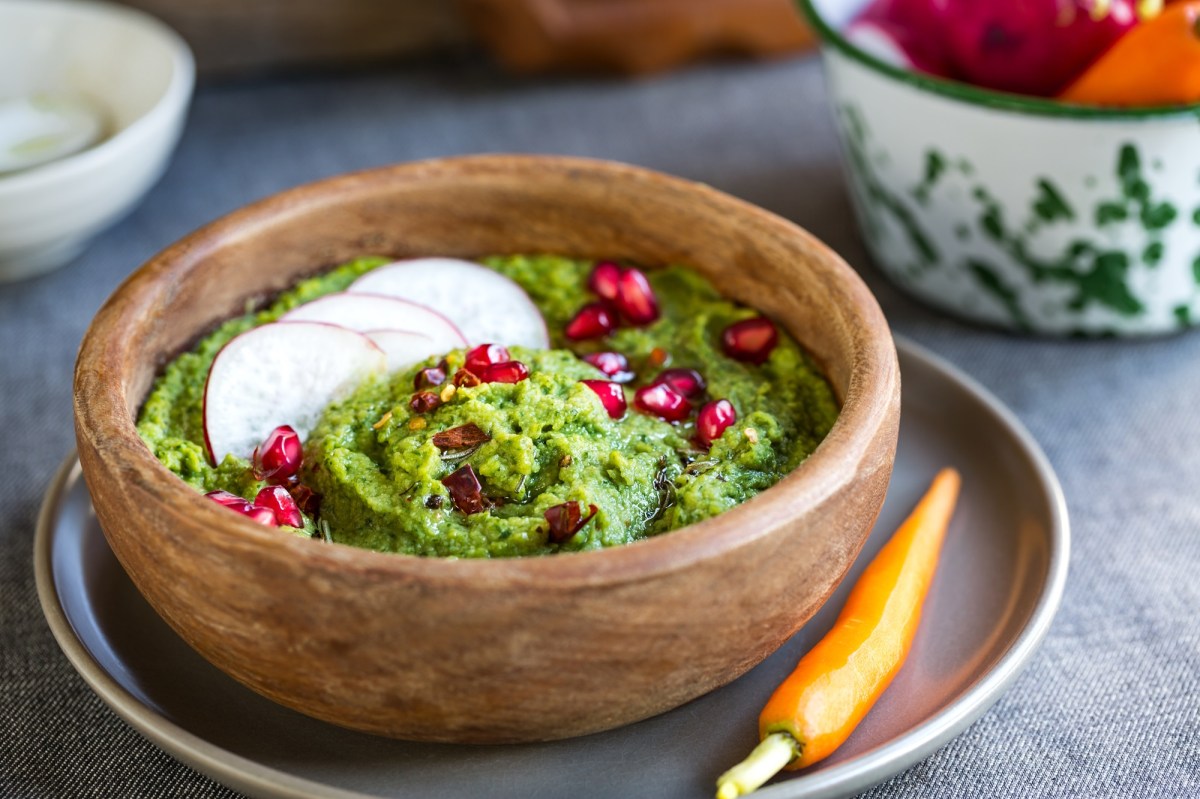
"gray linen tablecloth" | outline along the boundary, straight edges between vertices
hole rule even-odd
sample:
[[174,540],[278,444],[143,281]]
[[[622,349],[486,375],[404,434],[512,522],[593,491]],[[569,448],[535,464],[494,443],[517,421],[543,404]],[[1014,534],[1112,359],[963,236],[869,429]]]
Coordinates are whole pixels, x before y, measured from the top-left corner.
[[474,64],[208,88],[199,93],[175,163],[138,211],[101,237],[86,255],[54,275],[0,288],[0,554],[0,797],[223,797],[235,795],[163,754],[108,710],[68,665],[45,624],[37,601],[31,564],[34,520],[48,480],[72,446],[71,371],[78,342],[95,310],[126,274],[166,244],[221,214],[277,190],[340,172],[411,159],[479,151],[526,151],[577,154],[623,160],[701,180],[793,219],[823,238],[864,274],[895,328],[963,366],[1010,405],[1043,445],[1062,479],[1074,526],[1073,563],[1064,602],[1049,636],[1021,678],[990,712],[941,751],[872,792],[871,797],[1200,796],[1200,490],[1200,333],[1153,341],[1062,342],[1016,338],[947,321],[899,294],[869,265],[851,218],[818,62],[811,59],[767,65],[711,65],[637,83],[587,79],[513,80]]

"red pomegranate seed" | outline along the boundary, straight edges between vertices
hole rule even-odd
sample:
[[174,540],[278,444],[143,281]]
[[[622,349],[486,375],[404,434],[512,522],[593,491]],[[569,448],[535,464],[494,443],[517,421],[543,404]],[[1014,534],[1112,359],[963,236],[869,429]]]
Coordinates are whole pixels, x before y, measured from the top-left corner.
[[691,412],[693,405],[683,396],[666,384],[659,383],[645,386],[637,390],[635,397],[635,405],[641,410],[669,422],[678,422],[687,418]]
[[663,371],[653,380],[653,384],[664,384],[669,386],[687,399],[695,399],[703,394],[707,387],[706,382],[701,374],[694,370],[683,368],[671,368]]
[[423,414],[431,411],[440,406],[442,402],[438,394],[431,391],[422,391],[412,396],[409,403],[409,407],[414,413]]
[[295,475],[301,466],[303,455],[300,438],[292,427],[285,425],[275,428],[255,450],[252,456],[252,467],[256,478],[276,483],[280,483]]
[[548,526],[548,538],[550,542],[558,544],[567,541],[582,529],[595,515],[598,509],[593,503],[588,505],[589,512],[587,516],[583,516],[583,503],[579,501],[569,501],[549,508],[543,513]]
[[461,512],[468,515],[484,511],[488,505],[482,493],[482,485],[470,464],[463,466],[440,481],[447,488],[455,508]]
[[737,416],[736,411],[733,406],[728,400],[721,399],[704,404],[698,413],[696,425],[696,435],[701,444],[708,447],[723,434],[725,430],[736,422]]
[[414,390],[420,391],[422,389],[440,386],[446,380],[447,372],[447,368],[444,361],[437,366],[424,368],[418,371],[414,379]]
[[481,383],[518,383],[529,377],[529,369],[521,361],[508,361],[503,363],[493,364],[484,368],[478,376]]
[[618,294],[618,286],[622,270],[617,264],[609,261],[603,261],[596,264],[588,280],[588,287],[597,295],[603,299],[610,301],[616,301]]
[[277,526],[277,520],[273,510],[250,502],[242,498],[225,491],[215,491],[206,493],[206,497],[258,523],[269,526]]
[[499,344],[481,344],[466,353],[464,368],[479,376],[487,366],[504,363],[511,360],[511,355],[507,349]]
[[304,525],[299,507],[288,490],[281,486],[271,486],[262,489],[255,498],[254,505],[271,510],[279,524],[302,529]]
[[572,340],[582,340],[599,338],[611,333],[617,328],[618,320],[616,315],[606,302],[594,302],[586,305],[568,322],[565,328],[565,335]]
[[582,359],[595,367],[615,382],[620,383],[630,382],[636,376],[629,368],[629,361],[624,355],[614,352],[600,352],[586,355]]
[[623,388],[616,382],[601,380],[582,380],[581,383],[596,393],[609,416],[614,419],[620,419],[626,412],[627,404]]
[[658,303],[648,280],[640,270],[629,268],[621,274],[618,286],[618,295],[615,302],[622,315],[634,325],[645,325],[656,321],[659,317]]
[[778,334],[774,324],[770,320],[760,316],[734,323],[727,327],[722,334],[722,344],[725,353],[736,360],[759,364],[766,361],[778,342]]

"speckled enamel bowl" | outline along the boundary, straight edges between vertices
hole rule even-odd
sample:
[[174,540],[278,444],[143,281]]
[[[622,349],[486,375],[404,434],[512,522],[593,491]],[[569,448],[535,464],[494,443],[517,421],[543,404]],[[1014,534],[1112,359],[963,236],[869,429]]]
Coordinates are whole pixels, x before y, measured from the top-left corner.
[[866,4],[864,0],[799,0],[822,40],[835,118],[861,229],[874,260],[897,284],[929,304],[963,318],[1018,331],[1067,336],[1138,335],[1170,332],[1200,323],[1200,106],[1127,110],[1090,108],[995,92],[899,70],[856,48],[838,33]]
[[[668,710],[735,678],[766,657],[811,617],[847,573],[882,505],[895,454],[899,413],[899,372],[890,331],[876,302],[858,276],[828,248],[793,224],[705,186],[620,164],[554,157],[480,156],[401,165],[329,179],[268,198],[208,225],[157,255],[131,276],[103,306],[84,339],[75,374],[75,418],[80,461],[100,525],[121,564],[155,610],[203,656],[245,685],[287,706],[342,726],[408,739],[483,742],[547,740],[609,729]],[[813,454],[775,486],[724,514],[667,534],[606,550],[528,558],[455,560],[381,553],[289,535],[258,525],[204,498],[156,460],[135,431],[134,417],[160,367],[216,324],[304,276],[366,253],[404,257],[537,251],[627,260],[649,266],[677,263],[692,266],[727,295],[770,314],[820,361],[843,404],[837,423]]]

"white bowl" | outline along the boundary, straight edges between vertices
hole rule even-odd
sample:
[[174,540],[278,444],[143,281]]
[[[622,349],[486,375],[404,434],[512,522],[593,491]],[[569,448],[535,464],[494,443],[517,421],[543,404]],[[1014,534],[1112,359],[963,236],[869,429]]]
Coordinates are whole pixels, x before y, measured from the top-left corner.
[[1069,105],[1045,99],[1005,94],[897,69],[858,49],[839,33],[866,0],[799,0],[821,37],[830,89],[856,209],[867,246],[879,267],[903,288],[932,305],[964,318],[1019,331],[1062,336],[1143,335],[1171,332],[1200,322],[1200,104],[1176,108],[1114,109]]
[[124,7],[80,0],[0,0],[0,98],[14,98],[37,94],[65,94],[81,96],[105,111],[108,134],[97,144],[74,155],[22,171],[0,176],[0,281],[17,279],[57,268],[77,256],[95,235],[127,213],[160,177],[179,138],[194,82],[194,62],[189,49],[179,36],[151,16]]

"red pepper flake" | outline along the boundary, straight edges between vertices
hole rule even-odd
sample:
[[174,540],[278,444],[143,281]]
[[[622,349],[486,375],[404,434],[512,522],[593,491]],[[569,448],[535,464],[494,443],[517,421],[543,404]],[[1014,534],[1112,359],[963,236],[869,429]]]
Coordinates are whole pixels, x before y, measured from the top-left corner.
[[432,438],[433,443],[441,450],[455,450],[473,446],[489,441],[491,437],[474,423],[468,423],[435,434]]
[[593,504],[588,505],[589,512],[587,516],[583,515],[583,502],[573,500],[550,507],[543,513],[548,525],[548,538],[550,542],[558,544],[564,543],[580,531],[597,512],[597,507]]
[[470,370],[464,368],[459,370],[454,374],[453,383],[456,387],[474,387],[480,385],[482,382],[478,376]]
[[321,495],[317,493],[303,483],[298,483],[290,488],[290,492],[293,498],[300,510],[311,517],[318,513],[321,499]]
[[410,409],[415,413],[421,414],[429,412],[435,409],[442,404],[440,397],[435,393],[431,391],[424,391],[413,395],[409,404]]
[[436,366],[424,368],[418,371],[414,379],[414,390],[418,390],[440,386],[446,380],[447,372],[447,365],[444,360]]
[[654,347],[650,352],[647,361],[654,366],[665,366],[670,360],[670,355],[666,350],[660,347]]
[[455,508],[464,514],[469,515],[486,510],[489,503],[483,495],[481,483],[470,464],[463,466],[440,481],[447,489]]

